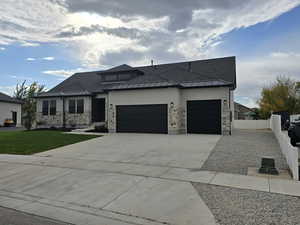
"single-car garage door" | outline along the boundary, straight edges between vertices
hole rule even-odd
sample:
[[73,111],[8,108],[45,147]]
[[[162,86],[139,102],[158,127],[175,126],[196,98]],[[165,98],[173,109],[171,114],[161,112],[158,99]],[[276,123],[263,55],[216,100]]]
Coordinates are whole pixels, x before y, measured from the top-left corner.
[[166,104],[157,104],[155,105],[128,105],[116,106],[117,132],[125,132],[146,133],[168,133],[168,121],[167,116],[168,108]]
[[193,101],[187,101],[187,132],[190,133],[214,134],[221,134],[221,100],[195,100]]

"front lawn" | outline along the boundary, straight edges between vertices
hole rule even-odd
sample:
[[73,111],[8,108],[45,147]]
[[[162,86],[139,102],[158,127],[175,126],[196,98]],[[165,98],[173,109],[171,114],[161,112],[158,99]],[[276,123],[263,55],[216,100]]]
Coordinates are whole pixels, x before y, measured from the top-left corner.
[[94,135],[87,135],[67,134],[60,131],[47,131],[16,131],[0,132],[0,154],[13,154],[28,155],[36,153],[45,151],[59,147],[68,145],[87,140],[94,138],[99,137]]

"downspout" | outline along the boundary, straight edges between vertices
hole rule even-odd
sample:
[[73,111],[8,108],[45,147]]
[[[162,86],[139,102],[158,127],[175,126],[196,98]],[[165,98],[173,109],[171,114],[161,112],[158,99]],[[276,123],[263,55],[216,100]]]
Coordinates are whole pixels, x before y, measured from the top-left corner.
[[63,105],[63,128],[66,128],[66,124],[65,113],[65,99],[66,98],[62,97]]
[[232,135],[232,125],[233,127],[232,122],[233,118],[231,117],[233,117],[231,107],[231,98],[230,87],[229,89],[229,102],[230,116],[230,135]]

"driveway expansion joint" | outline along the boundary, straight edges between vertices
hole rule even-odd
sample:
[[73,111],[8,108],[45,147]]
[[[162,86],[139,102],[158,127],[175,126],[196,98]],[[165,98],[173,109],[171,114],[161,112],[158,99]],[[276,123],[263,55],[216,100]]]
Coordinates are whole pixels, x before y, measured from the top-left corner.
[[[57,200],[52,200],[44,198],[40,198],[34,201],[29,201],[25,199],[17,198],[12,196],[6,197],[8,196],[4,196],[4,197],[12,199],[20,199],[28,202],[18,206],[18,209],[14,209],[14,210],[23,212],[23,213],[31,215],[36,216],[47,218],[54,221],[58,221],[72,225],[74,224],[66,221],[62,221],[54,219],[49,218],[44,216],[41,216],[37,214],[29,213],[23,209],[22,211],[23,206],[34,203],[38,203],[44,205],[55,207],[72,211],[90,215],[98,217],[103,218],[109,219],[126,223],[129,223],[133,225],[143,225],[143,224],[128,220],[123,220],[112,216],[102,215],[104,214],[99,215],[99,214],[88,211],[87,210],[90,209],[96,210],[100,212],[108,212],[114,214],[136,218],[151,222],[156,222],[154,223],[169,225],[174,225],[169,223],[159,221],[149,218],[141,217],[127,214],[113,211],[99,208],[96,208],[92,206],[79,204],[78,203],[61,201]],[[59,203],[67,205],[73,204],[79,207],[84,208],[81,210],[67,207],[67,206],[58,205],[57,203]],[[13,193],[19,194],[18,192],[10,192]],[[49,202],[42,201],[45,200]],[[88,209],[86,210],[82,210],[84,209]],[[5,206],[0,206],[3,207]],[[8,208],[10,207],[5,207]]]

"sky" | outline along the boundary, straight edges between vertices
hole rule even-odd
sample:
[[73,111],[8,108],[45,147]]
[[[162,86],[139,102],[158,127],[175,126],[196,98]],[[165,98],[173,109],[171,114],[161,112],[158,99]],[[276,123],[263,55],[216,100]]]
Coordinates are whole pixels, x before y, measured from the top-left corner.
[[36,81],[50,89],[68,77],[77,72],[99,70],[122,64],[128,64],[132,66],[145,65],[150,65],[152,59],[157,64],[230,56],[236,56],[237,76],[237,88],[235,92],[235,100],[250,107],[256,107],[262,87],[268,86],[279,76],[286,76],[296,80],[300,80],[300,0],[184,0],[122,0],[117,1],[113,0],[0,0],[0,91],[12,95],[16,85],[26,80],[27,84]]

